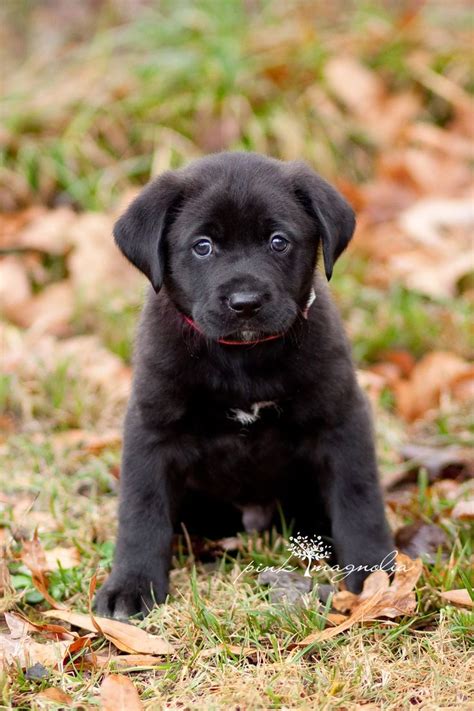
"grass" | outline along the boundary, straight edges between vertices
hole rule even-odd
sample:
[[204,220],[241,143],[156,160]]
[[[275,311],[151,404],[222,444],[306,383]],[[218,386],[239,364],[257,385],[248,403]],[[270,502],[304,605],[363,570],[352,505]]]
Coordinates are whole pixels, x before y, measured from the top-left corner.
[[357,362],[367,364],[382,359],[385,353],[392,350],[406,350],[416,358],[431,350],[451,350],[452,342],[456,343],[456,352],[468,359],[472,353],[473,341],[471,324],[474,316],[473,303],[469,299],[455,298],[434,300],[394,282],[387,290],[364,285],[367,261],[355,256],[341,258],[331,286],[353,344],[354,355]]
[[[357,703],[370,703],[389,710],[421,703],[467,708],[472,689],[471,646],[474,641],[474,614],[454,608],[440,598],[439,591],[472,586],[472,526],[447,518],[451,504],[421,477],[417,486],[412,486],[403,508],[395,512],[399,524],[419,519],[441,524],[449,537],[449,559],[439,556],[434,564],[426,566],[418,588],[418,615],[384,625],[377,623],[351,629],[348,633],[294,653],[293,643],[325,625],[325,609],[312,594],[301,607],[271,603],[268,592],[248,566],[281,565],[287,558],[286,542],[274,531],[259,537],[242,535],[240,551],[192,560],[183,540],[175,553],[171,598],[166,605],[154,609],[143,624],[151,632],[161,634],[176,645],[177,654],[153,669],[138,668],[131,672],[142,699],[154,708],[178,708],[181,701],[192,708],[217,709],[237,704],[245,708],[350,708]],[[2,451],[1,470],[9,473],[2,481],[3,503],[0,525],[7,530],[7,544],[11,562],[24,537],[29,538],[39,525],[44,549],[74,546],[80,552],[80,563],[74,568],[51,572],[49,590],[55,599],[86,612],[89,581],[96,571],[102,581],[111,565],[113,535],[115,527],[116,483],[113,473],[119,461],[119,450],[113,446],[96,455],[50,436],[12,436]],[[75,675],[51,672],[46,680],[30,680],[22,674],[12,675],[3,690],[6,708],[30,709],[33,697],[43,688],[58,686],[72,695],[77,705],[94,703],[103,672],[79,670]],[[30,571],[20,562],[9,563],[18,607],[33,620],[46,605],[32,583]],[[106,652],[105,642],[96,642],[96,652]],[[251,654],[235,650],[251,648]]]

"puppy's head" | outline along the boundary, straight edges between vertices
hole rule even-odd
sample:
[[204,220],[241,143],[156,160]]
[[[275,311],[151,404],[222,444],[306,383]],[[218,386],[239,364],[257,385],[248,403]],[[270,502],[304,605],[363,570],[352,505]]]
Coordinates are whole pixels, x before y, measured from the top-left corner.
[[220,153],[198,160],[181,170],[166,172],[147,186],[118,221],[114,230],[116,242],[127,258],[148,277],[156,292],[164,285],[177,308],[195,321],[204,334],[213,339],[232,337],[243,341],[288,330],[304,308],[310,292],[319,247],[321,243],[327,279],[331,277],[334,263],[348,243],[353,233],[355,223],[353,210],[339,193],[303,163],[285,163],[250,153]]

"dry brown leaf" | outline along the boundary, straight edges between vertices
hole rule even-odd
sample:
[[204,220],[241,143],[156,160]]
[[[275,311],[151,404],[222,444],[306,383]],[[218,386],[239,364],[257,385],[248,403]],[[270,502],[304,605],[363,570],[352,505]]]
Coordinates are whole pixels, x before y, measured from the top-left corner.
[[449,546],[449,541],[447,536],[443,529],[434,524],[428,524],[421,521],[414,522],[398,529],[395,535],[395,542],[399,550],[412,558],[422,558],[425,562],[434,563],[437,557],[439,549],[443,550],[447,550]]
[[362,601],[371,597],[381,590],[384,592],[388,590],[390,585],[390,579],[387,573],[382,570],[374,571],[374,572],[365,579],[361,593],[358,595],[346,590],[337,593],[333,596],[332,605],[335,609],[344,612],[351,611],[359,605]]
[[359,600],[359,596],[347,590],[342,590],[342,591],[335,593],[332,600],[332,606],[334,609],[344,613],[349,612],[358,604]]
[[32,328],[36,334],[50,334],[58,336],[63,336],[70,333],[70,324],[74,310],[74,296],[72,286],[69,280],[64,280],[48,286],[40,293],[10,309],[8,315],[11,321],[23,328]]
[[80,561],[80,556],[78,550],[75,548],[56,547],[56,548],[44,551],[46,562],[46,571],[52,571],[61,568],[65,569],[72,568],[78,565]]
[[470,521],[474,520],[474,498],[469,500],[462,500],[457,502],[453,509],[451,513],[451,518],[460,520],[465,521]]
[[[427,198],[417,202],[399,215],[399,223],[401,227],[416,243],[430,247],[441,247],[447,242],[446,229],[461,227],[471,231],[474,226],[474,205],[472,199],[449,199]],[[463,246],[464,241],[468,247],[470,241],[466,236],[459,246]],[[468,258],[465,265],[466,269],[473,268],[472,261],[470,266]]]
[[100,701],[102,711],[139,711],[144,708],[139,696],[138,692],[130,679],[122,675],[114,674],[105,677],[100,688]]
[[70,611],[65,609],[53,610],[42,613],[46,616],[60,619],[80,628],[95,632],[100,628],[101,633],[121,650],[131,654],[140,654],[163,655],[173,654],[174,650],[173,646],[160,637],[152,635],[133,625],[102,617],[87,615]]
[[17,256],[13,255],[9,255],[0,259],[0,312],[8,318],[11,316],[20,305],[31,297],[31,287],[24,261]]
[[110,655],[94,655],[94,660],[92,660],[95,667],[111,667],[124,671],[128,669],[133,669],[139,667],[156,667],[161,665],[162,661],[158,658],[156,656],[143,654],[114,654]]
[[413,444],[406,444],[401,447],[400,454],[404,460],[411,460],[416,467],[421,466],[427,470],[430,481],[437,479],[442,476],[456,475],[461,473],[467,477],[474,472],[474,454],[471,449],[455,446],[441,447]]
[[346,615],[337,613],[329,612],[326,617],[326,620],[330,622],[330,623],[334,625],[338,625],[342,623],[347,619]]
[[46,213],[45,207],[33,206],[22,211],[14,212],[0,212],[0,249],[5,250],[18,248],[20,246],[19,241],[19,236],[24,228],[34,220],[37,219]]
[[467,162],[460,162],[457,158],[441,154],[437,152],[406,145],[380,153],[377,162],[377,172],[380,177],[407,185],[419,196],[430,195],[440,197],[456,197],[465,193],[470,188],[470,171]]
[[10,636],[0,635],[0,661],[4,661],[9,665],[14,664],[18,664],[24,669],[32,666],[37,663],[49,668],[54,668],[61,665],[71,643],[68,641],[58,641],[42,644],[35,641],[28,636],[20,638],[14,638]]
[[57,705],[66,706],[72,705],[73,701],[72,697],[68,694],[60,689],[56,687],[51,687],[35,695],[34,698],[37,701],[49,702],[53,703]]
[[36,626],[33,626],[21,616],[5,613],[5,620],[10,631],[10,635],[0,635],[0,661],[5,661],[8,665],[18,664],[25,669],[39,663],[48,668],[59,668],[68,656],[84,646],[86,642],[91,642],[83,638],[71,639],[71,634],[67,640],[59,640],[42,643],[37,642],[29,636],[29,631],[37,631]]
[[48,566],[45,553],[36,531],[32,540],[23,542],[22,549],[20,553],[20,557],[22,561],[28,568],[32,574],[32,581],[37,590],[39,591],[52,607],[62,608],[66,607],[52,598],[48,591],[48,581],[47,574]]
[[33,622],[19,612],[12,612],[10,613],[5,613],[5,619],[10,630],[11,634],[15,636],[15,630],[20,631],[20,635],[29,632],[38,632],[45,636],[50,636],[56,639],[65,640],[73,640],[78,638],[78,635],[62,626],[49,623],[44,624]]
[[11,581],[10,574],[7,561],[4,557],[0,557],[0,593],[4,593],[6,591],[11,589]]
[[454,589],[456,590],[445,591],[439,593],[442,598],[456,605],[467,607],[474,607],[474,602],[471,598],[467,589]]
[[93,454],[98,454],[108,447],[119,447],[122,441],[122,436],[120,430],[108,430],[99,435],[92,431],[77,429],[64,430],[64,431],[52,434],[48,439],[56,451],[60,451],[70,449],[81,450]]
[[470,403],[474,402],[474,366],[469,369],[455,378],[451,385],[451,390],[454,400],[460,403]]
[[352,627],[356,622],[366,620],[374,619],[372,616],[372,611],[384,594],[383,590],[379,590],[373,597],[368,599],[361,603],[347,619],[334,627],[329,627],[323,630],[312,633],[299,642],[297,646],[306,646],[321,641],[329,639]]
[[139,293],[143,286],[143,278],[139,271],[132,268],[116,246],[112,236],[113,216],[96,213],[86,213],[79,216],[73,226],[71,232],[74,248],[68,258],[68,266],[74,288],[79,292],[84,303],[97,302],[98,298],[106,292],[123,291]]
[[449,392],[452,383],[470,369],[469,363],[453,353],[445,351],[433,351],[422,358],[415,366],[409,378],[405,380],[399,380],[393,387],[396,400],[397,409],[400,415],[409,421],[422,417],[431,410],[437,407],[442,393]]
[[419,558],[414,560],[402,553],[398,553],[396,558],[397,570],[396,570],[388,592],[403,595],[411,593],[414,589],[417,582],[422,573],[423,567],[422,562]]
[[474,145],[468,138],[452,130],[445,130],[431,123],[425,122],[420,122],[406,127],[406,137],[410,142],[423,145],[430,149],[434,149],[452,156],[454,155],[461,160],[474,159]]
[[325,79],[335,96],[357,115],[366,115],[368,109],[381,104],[385,94],[383,83],[379,76],[354,58],[347,56],[338,56],[327,60],[325,67]]
[[416,364],[416,361],[413,355],[408,351],[401,349],[390,350],[383,353],[383,357],[384,361],[387,361],[392,365],[396,367],[400,376],[409,377]]
[[348,629],[359,621],[370,621],[383,617],[393,618],[414,613],[416,606],[416,597],[413,591],[422,571],[421,559],[413,560],[398,552],[396,559],[397,566],[392,583],[388,586],[388,575],[382,571],[375,571],[365,580],[363,590],[360,595],[353,595],[349,593],[337,593],[332,600],[336,607],[339,603],[345,609],[351,610],[351,615],[338,625],[311,634],[301,641],[297,646],[306,646],[315,642],[327,640]]
[[70,235],[70,230],[72,226],[78,219],[78,215],[71,209],[67,207],[58,207],[56,209],[42,212],[37,214],[17,235],[16,246],[19,248],[36,250],[50,254],[59,255],[65,254],[70,248],[72,243]]
[[445,244],[442,249],[436,249],[431,247],[411,249],[392,257],[388,266],[393,279],[403,282],[407,288],[427,295],[433,298],[448,298],[456,295],[458,282],[464,276],[472,271],[472,261],[467,250]]

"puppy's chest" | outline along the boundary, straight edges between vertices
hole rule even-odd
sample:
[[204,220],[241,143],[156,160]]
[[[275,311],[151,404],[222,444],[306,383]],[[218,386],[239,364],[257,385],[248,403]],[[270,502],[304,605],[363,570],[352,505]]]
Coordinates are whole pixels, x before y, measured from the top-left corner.
[[204,435],[227,433],[255,434],[264,427],[278,427],[287,419],[288,409],[288,404],[282,397],[265,398],[222,397],[209,395],[196,396],[189,404],[186,417],[187,423],[191,430]]

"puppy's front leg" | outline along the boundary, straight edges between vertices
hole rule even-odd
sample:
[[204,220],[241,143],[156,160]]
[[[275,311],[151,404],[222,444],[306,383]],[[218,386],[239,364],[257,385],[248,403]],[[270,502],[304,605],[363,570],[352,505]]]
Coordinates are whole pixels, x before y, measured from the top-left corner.
[[338,564],[341,568],[347,566],[363,566],[366,570],[354,571],[344,579],[349,590],[358,593],[372,566],[379,566],[390,555],[394,548],[393,540],[385,516],[382,496],[379,484],[373,438],[368,405],[362,395],[348,411],[344,423],[337,427],[326,431],[321,437],[319,453],[322,457],[321,486],[331,524],[332,537]]
[[125,424],[124,447],[120,487],[119,529],[112,573],[97,594],[95,608],[99,614],[123,619],[138,613],[147,614],[155,602],[162,603],[167,596],[173,527],[172,516],[175,502],[166,449],[160,443],[156,435],[149,432],[141,425],[138,413],[130,407]]

